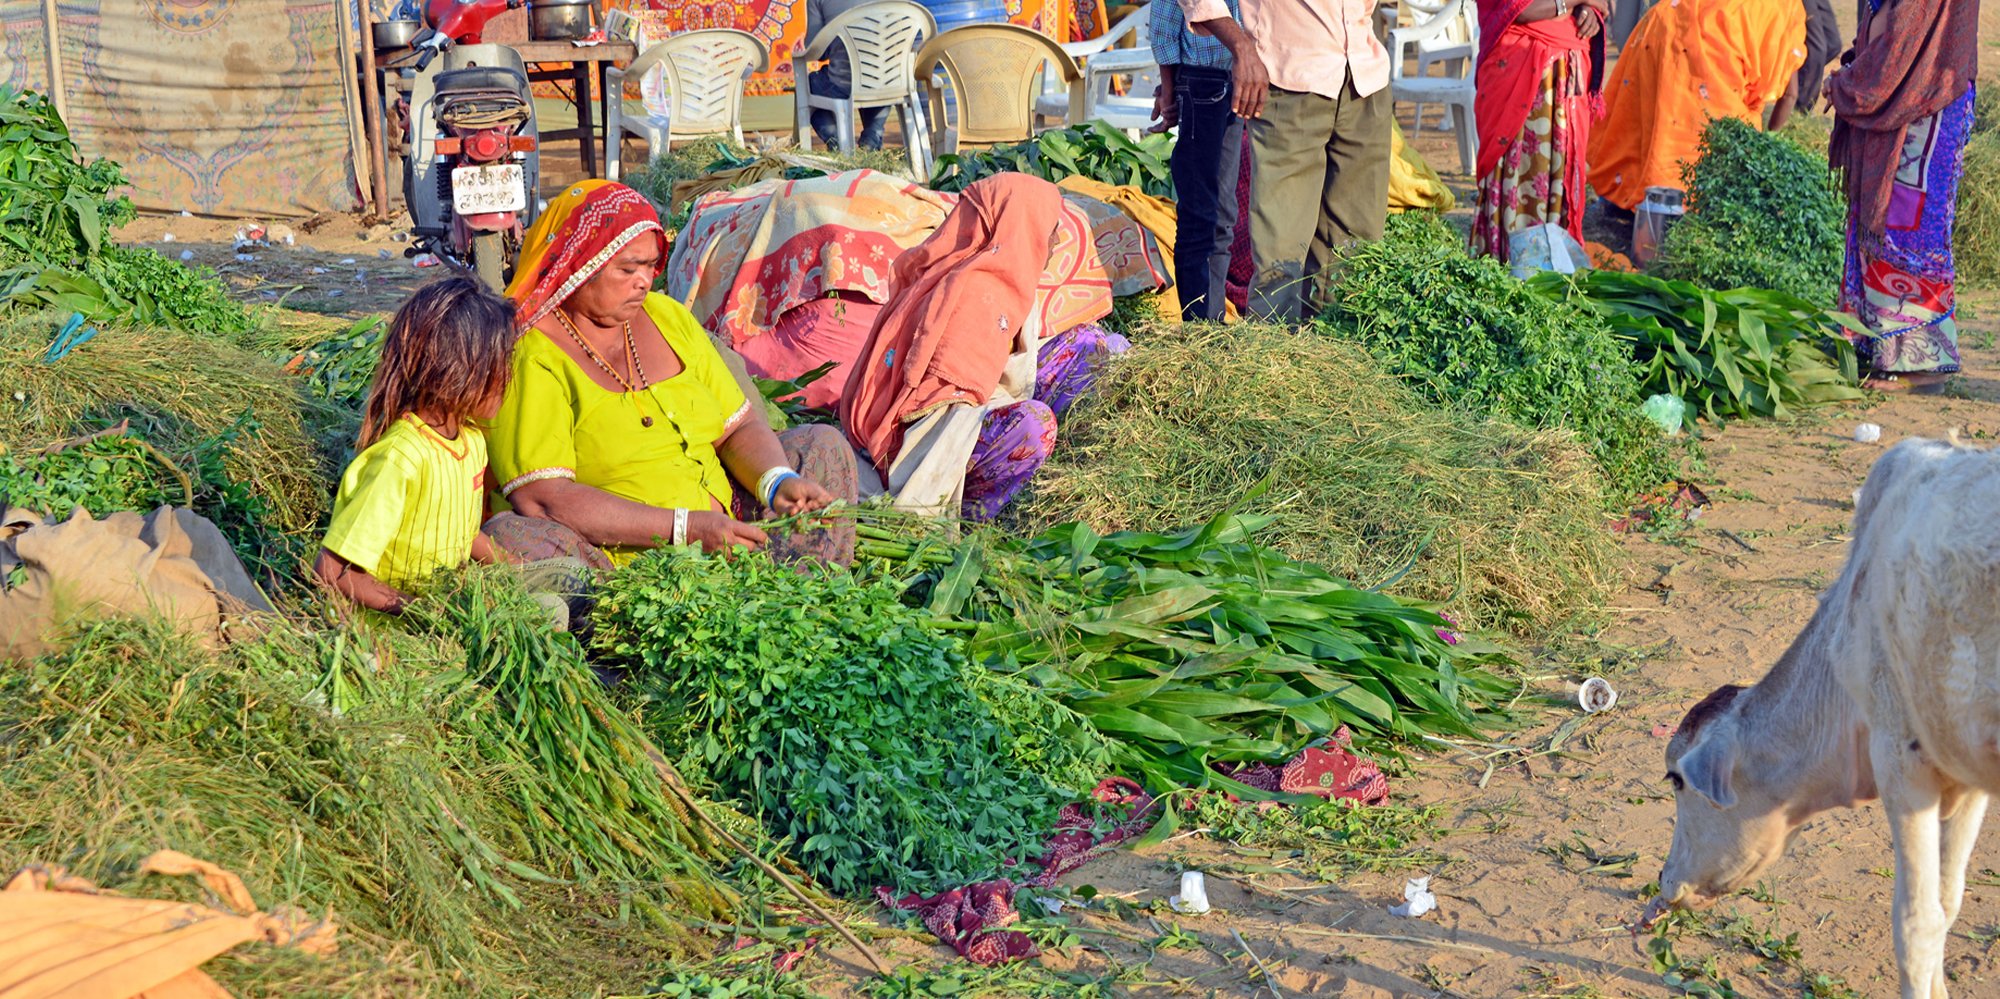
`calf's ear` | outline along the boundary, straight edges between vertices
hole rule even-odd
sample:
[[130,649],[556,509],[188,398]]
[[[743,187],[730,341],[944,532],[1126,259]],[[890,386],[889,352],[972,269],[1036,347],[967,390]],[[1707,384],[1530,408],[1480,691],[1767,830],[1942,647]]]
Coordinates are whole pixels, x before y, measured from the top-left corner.
[[1731,808],[1737,801],[1731,781],[1735,764],[1734,740],[1728,732],[1712,731],[1690,748],[1678,762],[1687,786],[1720,808]]

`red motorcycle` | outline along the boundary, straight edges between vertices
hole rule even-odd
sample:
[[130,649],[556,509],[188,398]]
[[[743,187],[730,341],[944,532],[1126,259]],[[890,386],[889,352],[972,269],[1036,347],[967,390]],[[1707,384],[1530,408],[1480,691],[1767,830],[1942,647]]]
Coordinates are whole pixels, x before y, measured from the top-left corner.
[[[428,0],[423,11],[428,28],[413,42],[417,55],[410,93],[408,154],[404,165],[405,198],[414,226],[409,256],[426,253],[475,272],[484,284],[502,291],[518,258],[522,234],[538,214],[539,154],[533,100],[525,64],[510,46],[483,43],[483,29],[493,17],[523,5],[523,0]],[[441,53],[445,58],[435,70],[432,64]]]

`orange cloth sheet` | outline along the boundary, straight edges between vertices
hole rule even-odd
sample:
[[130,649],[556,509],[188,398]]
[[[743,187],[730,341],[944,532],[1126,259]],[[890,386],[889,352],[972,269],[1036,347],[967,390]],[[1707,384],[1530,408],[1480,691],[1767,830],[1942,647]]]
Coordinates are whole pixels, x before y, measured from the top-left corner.
[[1641,203],[1649,186],[1683,187],[1680,164],[1695,160],[1702,132],[1711,118],[1733,117],[1761,125],[1763,106],[1780,98],[1805,60],[1806,14],[1797,0],[1662,0],[1643,16],[1613,69],[1606,88],[1606,118],[1593,128],[1589,156],[1590,186],[1602,197],[1628,210]]

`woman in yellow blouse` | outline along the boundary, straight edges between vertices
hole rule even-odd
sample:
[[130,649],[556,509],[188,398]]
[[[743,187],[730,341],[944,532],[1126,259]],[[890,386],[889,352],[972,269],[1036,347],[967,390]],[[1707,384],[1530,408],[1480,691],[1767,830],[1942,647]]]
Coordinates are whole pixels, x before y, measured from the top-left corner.
[[[489,435],[490,481],[512,512],[490,518],[484,531],[500,546],[527,560],[571,555],[601,566],[657,544],[700,544],[705,550],[764,546],[771,539],[749,520],[763,513],[794,514],[822,509],[838,498],[855,498],[854,454],[832,427],[801,427],[779,438],[738,384],[707,335],[682,305],[650,289],[665,265],[665,235],[646,198],[623,186],[597,180],[572,186],[556,199],[525,237],[522,262],[509,292],[524,332],[514,352],[512,379]],[[786,540],[782,555],[811,555],[837,562],[852,558],[851,531],[824,530]]]

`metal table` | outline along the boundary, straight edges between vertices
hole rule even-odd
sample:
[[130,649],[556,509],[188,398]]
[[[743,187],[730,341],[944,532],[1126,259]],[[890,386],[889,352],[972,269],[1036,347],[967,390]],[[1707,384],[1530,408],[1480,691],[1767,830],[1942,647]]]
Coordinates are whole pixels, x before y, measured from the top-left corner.
[[[573,89],[571,95],[577,114],[577,128],[539,132],[542,142],[574,140],[578,143],[580,158],[587,177],[601,177],[598,161],[602,123],[593,120],[592,75],[600,93],[605,89],[605,71],[613,64],[632,62],[639,54],[636,45],[627,41],[607,41],[581,46],[565,41],[529,41],[511,45],[530,66],[530,82],[570,81]],[[551,64],[568,64],[553,69]]]

